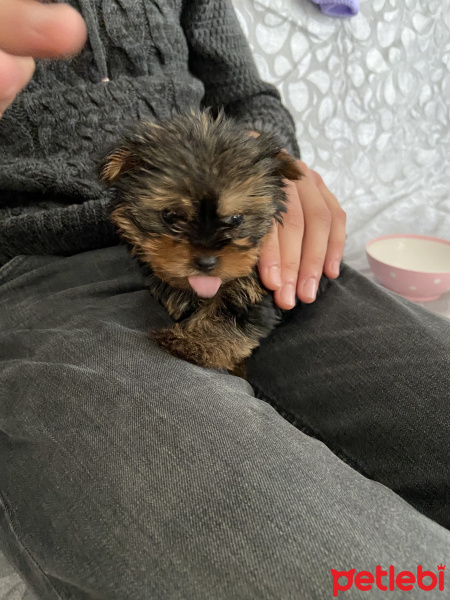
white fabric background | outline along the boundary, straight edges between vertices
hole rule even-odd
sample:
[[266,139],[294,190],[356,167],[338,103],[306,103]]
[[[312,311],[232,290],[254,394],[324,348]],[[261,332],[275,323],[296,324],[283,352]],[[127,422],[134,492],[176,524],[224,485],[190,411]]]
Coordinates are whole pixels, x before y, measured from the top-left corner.
[[[347,262],[370,277],[364,249],[367,242],[378,235],[393,233],[415,233],[450,238],[450,0],[363,0],[359,16],[343,20],[326,17],[308,0],[233,0],[241,25],[249,40],[262,77],[277,85],[297,124],[297,136],[305,163],[320,172],[348,214],[348,238],[345,258]],[[34,600],[34,596],[0,553],[0,599],[5,600]],[[427,308],[450,318],[450,291],[438,301],[426,304]]]
[[[349,19],[328,18],[309,0],[233,0],[239,20],[252,48],[261,77],[277,86],[297,125],[297,136],[304,161],[320,173],[347,213],[349,230],[344,260],[373,279],[365,255],[365,244],[376,236],[393,233],[412,233],[450,238],[450,0],[384,0],[362,1],[360,14]],[[423,305],[450,318],[450,291],[438,301]]]

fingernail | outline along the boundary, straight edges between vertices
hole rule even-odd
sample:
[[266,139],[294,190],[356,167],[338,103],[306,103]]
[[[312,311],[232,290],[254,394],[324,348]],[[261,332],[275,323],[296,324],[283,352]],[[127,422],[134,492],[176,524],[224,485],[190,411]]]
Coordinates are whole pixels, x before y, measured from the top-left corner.
[[278,288],[280,288],[282,284],[281,279],[281,275],[280,268],[277,266],[271,266],[269,270],[269,278],[273,285],[277,287]]
[[281,296],[284,302],[292,307],[295,306],[295,288],[293,284],[286,284],[283,288],[282,287]]
[[331,262],[331,271],[337,276],[339,276],[340,270],[340,260],[336,259]]
[[310,278],[304,283],[303,288],[303,293],[305,297],[311,300],[315,300],[317,291],[317,283],[315,278]]

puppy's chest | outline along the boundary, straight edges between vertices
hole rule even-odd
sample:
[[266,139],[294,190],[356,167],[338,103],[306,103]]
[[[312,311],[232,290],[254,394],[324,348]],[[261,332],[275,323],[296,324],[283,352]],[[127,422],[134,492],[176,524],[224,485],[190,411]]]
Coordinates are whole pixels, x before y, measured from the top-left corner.
[[256,273],[246,277],[239,278],[223,285],[213,298],[200,298],[194,291],[175,288],[160,279],[147,269],[146,282],[152,295],[163,305],[171,317],[177,322],[184,321],[201,309],[203,317],[207,319],[213,319],[219,317],[229,319],[233,322],[237,323],[246,318],[251,307],[261,302],[266,293],[260,283]]

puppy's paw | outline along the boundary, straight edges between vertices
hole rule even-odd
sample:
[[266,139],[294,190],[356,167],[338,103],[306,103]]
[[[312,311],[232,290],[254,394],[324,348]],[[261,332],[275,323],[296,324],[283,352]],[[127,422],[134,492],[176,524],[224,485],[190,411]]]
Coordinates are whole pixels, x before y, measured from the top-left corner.
[[237,365],[250,355],[256,344],[246,338],[237,340],[231,339],[220,339],[196,335],[195,330],[187,331],[179,324],[175,324],[173,327],[161,330],[151,336],[154,341],[162,348],[176,357],[206,368],[234,370]]

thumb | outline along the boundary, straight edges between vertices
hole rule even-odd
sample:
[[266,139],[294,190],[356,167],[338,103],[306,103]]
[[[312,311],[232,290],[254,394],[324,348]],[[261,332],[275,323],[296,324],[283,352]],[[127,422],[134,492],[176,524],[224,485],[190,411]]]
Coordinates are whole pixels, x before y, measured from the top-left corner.
[[0,48],[9,54],[39,58],[52,58],[70,55],[79,51],[85,43],[86,37],[86,26],[80,14],[73,8],[65,4],[43,4],[34,0],[0,0]]

